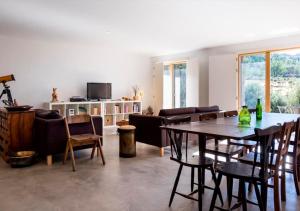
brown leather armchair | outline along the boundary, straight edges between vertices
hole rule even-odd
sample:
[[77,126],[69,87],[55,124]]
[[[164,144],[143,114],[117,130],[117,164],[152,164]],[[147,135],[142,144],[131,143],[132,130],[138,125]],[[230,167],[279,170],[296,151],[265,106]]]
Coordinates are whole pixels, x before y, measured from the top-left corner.
[[[38,109],[40,110],[36,110],[36,115],[34,125],[34,129],[33,134],[35,147],[39,155],[47,157],[47,162],[50,166],[52,162],[52,155],[64,153],[66,146],[67,141],[67,137],[66,130],[63,118],[57,111],[53,111]],[[75,134],[90,133],[92,129],[89,124],[84,124],[74,124],[70,126],[70,130],[71,134]],[[102,117],[98,116],[97,117],[93,117],[93,121],[97,135],[103,135]],[[86,146],[83,148],[89,148],[93,146]],[[76,148],[81,150],[82,148]]]

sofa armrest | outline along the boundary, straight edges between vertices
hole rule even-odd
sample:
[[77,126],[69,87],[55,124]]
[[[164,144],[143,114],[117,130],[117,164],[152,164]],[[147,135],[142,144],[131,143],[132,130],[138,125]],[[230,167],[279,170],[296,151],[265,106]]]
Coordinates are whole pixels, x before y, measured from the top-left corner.
[[37,117],[36,119],[35,117],[34,128],[34,142],[37,149],[40,154],[44,155],[55,154],[63,152],[65,148],[67,139],[67,136],[65,128],[64,121],[62,118],[56,119],[45,119]]
[[134,125],[136,128],[135,133],[135,137],[136,141],[160,147],[163,147],[168,145],[168,143],[164,143],[166,139],[162,137],[164,133],[162,131],[160,127],[161,126],[163,125],[164,119],[163,117],[155,116],[151,116],[136,114],[133,114],[129,115],[129,123],[130,125]]

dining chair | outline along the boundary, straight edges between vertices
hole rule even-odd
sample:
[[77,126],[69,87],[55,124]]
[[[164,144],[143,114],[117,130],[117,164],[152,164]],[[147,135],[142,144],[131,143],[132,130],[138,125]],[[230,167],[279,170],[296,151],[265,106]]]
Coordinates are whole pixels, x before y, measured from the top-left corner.
[[[179,163],[179,167],[176,178],[174,183],[169,202],[169,207],[171,206],[174,198],[175,194],[177,194],[183,197],[191,200],[198,201],[199,210],[202,210],[202,193],[204,188],[213,189],[217,188],[217,192],[221,202],[223,204],[222,196],[219,187],[212,188],[204,184],[203,176],[203,172],[207,169],[211,172],[214,183],[216,182],[216,176],[213,167],[213,160],[209,158],[203,158],[203,159],[199,157],[189,156],[187,151],[188,149],[187,144],[188,146],[188,133],[176,130],[167,129],[167,133],[169,137],[170,141],[171,149],[171,155],[170,159],[175,162]],[[189,194],[185,194],[177,191],[177,188],[180,178],[183,167],[187,167],[192,169],[191,180],[193,186],[194,184],[194,169],[197,169],[198,175],[198,189],[194,190]],[[166,120],[166,124],[170,125],[171,124],[179,124],[189,122],[191,121],[191,117],[178,121]],[[183,147],[183,141],[184,137],[186,141],[186,147]],[[193,197],[194,193],[198,193],[198,198]],[[186,149],[185,154],[183,149]]]
[[[243,151],[243,147],[241,146],[234,145],[228,144],[225,138],[223,139],[215,139],[214,137],[213,142],[206,143],[206,152],[215,156],[215,167],[218,161],[218,156],[223,157],[225,157],[226,161],[230,161],[231,158],[236,155],[240,155]],[[208,114],[203,114],[199,116],[199,120],[201,121],[217,119],[218,117],[217,113],[206,113]],[[194,153],[194,155],[198,155],[200,153]],[[212,139],[211,137],[207,137],[207,139]],[[221,140],[225,140],[225,142],[223,141]]]
[[[281,204],[280,206],[279,193],[279,171],[281,171],[281,200],[284,201],[286,200],[286,159],[288,152],[288,151],[291,135],[295,126],[294,121],[290,121],[292,122],[287,122],[283,124],[282,130],[280,134],[279,139],[277,136],[274,142],[273,140],[272,147],[273,153],[271,153],[270,158],[269,168],[271,172],[271,175],[274,179],[274,184],[268,186],[274,189],[274,207],[275,211],[280,210]],[[251,152],[246,155],[239,159],[240,163],[253,164],[255,155],[256,152]],[[275,141],[279,141],[278,142],[278,147],[276,151],[275,149]],[[260,163],[260,156],[258,156],[257,159]],[[257,147],[255,150],[257,151]]]
[[[63,163],[64,164],[67,158],[67,157],[70,150],[72,162],[72,167],[73,171],[76,171],[75,162],[74,152],[73,148],[74,148],[82,146],[89,145],[93,146],[91,154],[91,159],[93,159],[95,151],[96,148],[97,150],[97,155],[100,154],[102,159],[103,165],[105,165],[105,161],[103,153],[100,139],[103,137],[96,134],[94,124],[90,115],[75,115],[73,116],[69,116],[64,118],[68,141],[67,142]],[[90,133],[80,134],[71,134],[70,131],[69,125],[74,124],[82,124],[85,123],[89,123],[90,125],[91,131]]]
[[[255,129],[255,133],[257,142],[255,149],[252,163],[233,162],[229,162],[221,163],[217,166],[216,171],[218,172],[217,185],[218,187],[220,184],[223,176],[227,176],[227,180],[230,179],[230,184],[227,188],[227,197],[229,209],[230,210],[237,208],[241,205],[244,211],[247,210],[247,203],[255,204],[259,206],[260,210],[267,210],[264,206],[263,198],[258,186],[259,183],[266,183],[271,176],[265,177],[267,169],[263,169],[263,172],[258,166],[260,160],[258,160],[259,155],[260,155],[257,149],[260,143],[266,145],[265,155],[266,154],[274,153],[274,150],[271,150],[273,141],[277,134],[281,132],[281,126],[274,126],[264,129]],[[257,201],[257,203],[247,200],[246,196],[246,192],[245,183],[247,182],[254,184]],[[238,203],[230,207],[233,195],[232,196],[232,191],[233,179],[239,180],[239,186]],[[218,192],[214,191],[214,192],[210,207],[210,211],[214,210],[215,207],[222,210],[226,210],[225,209],[216,205],[216,199]]]
[[[286,161],[286,172],[289,173],[293,174],[294,183],[297,195],[300,195],[300,185],[299,187],[300,179],[300,118],[298,118],[296,123],[294,132],[294,136],[293,140],[291,137],[290,144],[288,150]],[[275,147],[276,151],[278,148],[278,144],[276,144]]]
[[[228,140],[228,144],[240,146],[244,147],[245,150],[242,152],[245,153],[248,151],[246,150],[250,151],[254,148],[257,142],[252,140],[240,140],[226,139]],[[236,110],[231,110],[233,111],[228,111],[224,112],[224,116],[225,118],[232,117],[237,117],[238,115],[238,111]]]

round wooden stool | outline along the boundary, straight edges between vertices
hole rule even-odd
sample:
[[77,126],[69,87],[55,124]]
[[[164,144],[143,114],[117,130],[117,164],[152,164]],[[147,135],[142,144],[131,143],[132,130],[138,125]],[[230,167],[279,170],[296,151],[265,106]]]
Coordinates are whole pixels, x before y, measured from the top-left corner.
[[134,136],[136,127],[131,125],[123,125],[125,126],[121,126],[118,128],[119,138],[119,156],[122,157],[128,158],[131,157],[135,157],[136,155],[136,149],[135,134]]

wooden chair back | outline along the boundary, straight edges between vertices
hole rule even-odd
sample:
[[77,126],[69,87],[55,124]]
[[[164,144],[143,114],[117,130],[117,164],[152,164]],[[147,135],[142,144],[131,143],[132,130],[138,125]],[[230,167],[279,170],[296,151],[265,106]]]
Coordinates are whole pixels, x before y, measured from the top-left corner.
[[210,120],[217,119],[218,118],[218,114],[216,113],[207,113],[199,115],[199,120],[201,121]]
[[[292,122],[287,122],[283,124],[282,130],[280,135],[279,144],[277,151],[276,163],[275,164],[277,169],[283,163],[288,152],[289,145],[292,132],[293,132],[295,124],[293,120]],[[271,161],[272,163],[272,160]]]
[[96,134],[96,133],[93,121],[92,122],[92,117],[90,115],[84,114],[86,115],[80,115],[68,116],[64,118],[65,122],[65,126],[67,133],[68,138],[72,137],[71,136],[70,132],[69,125],[75,124],[86,123],[90,123],[92,128],[93,134],[97,135]]
[[[254,159],[252,171],[252,176],[254,175],[255,169],[258,165],[262,167],[260,176],[262,176],[266,175],[268,170],[271,166],[269,164],[271,163],[262,163],[258,164],[257,157],[258,159],[258,153],[260,153],[261,162],[263,162],[262,157],[263,159],[263,153],[266,155],[272,154],[271,157],[274,157],[274,152],[275,152],[273,144],[276,137],[281,133],[282,127],[280,126],[271,126],[271,127],[264,129],[262,129],[256,128],[255,131],[257,142],[254,153]],[[265,145],[265,149],[266,149],[265,153],[261,150],[262,151],[258,152],[258,146],[261,145]]]
[[228,111],[224,112],[224,117],[233,117],[238,116],[238,111],[236,110],[231,110],[233,111]]
[[89,123],[91,120],[91,116],[89,115],[76,115],[72,116],[67,116],[66,119],[68,124],[72,124],[85,123]]
[[[188,134],[185,132],[173,130],[168,130],[167,128],[167,133],[169,137],[170,141],[171,149],[171,158],[176,158],[177,160],[181,160],[183,152],[182,151],[182,144],[184,136],[185,133],[186,142],[185,155],[187,160],[188,153],[187,155],[188,139]],[[188,117],[184,117],[172,119],[167,119],[165,120],[165,124],[181,124],[189,122],[191,122],[191,118],[189,115]]]
[[[294,151],[297,150],[297,145],[299,148],[300,144],[300,116],[297,120],[295,127],[295,138],[294,143],[295,141],[294,145],[295,143]],[[297,151],[296,152],[297,154]]]

